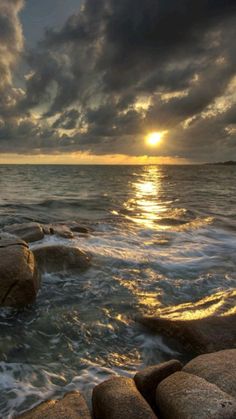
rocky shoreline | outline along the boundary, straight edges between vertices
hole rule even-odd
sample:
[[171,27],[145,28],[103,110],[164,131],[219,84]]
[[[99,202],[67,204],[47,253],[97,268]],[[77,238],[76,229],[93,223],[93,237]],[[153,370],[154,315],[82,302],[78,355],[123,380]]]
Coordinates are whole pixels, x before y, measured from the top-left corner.
[[63,399],[45,401],[30,411],[18,416],[18,419],[52,419],[56,418],[73,419],[142,419],[230,419],[234,419],[236,415],[236,349],[198,356],[184,366],[178,361],[174,360],[148,368],[136,373],[135,378],[115,377],[103,382],[94,388],[92,396],[92,413],[89,409],[84,398],[80,392],[72,392],[65,395]]
[[[115,377],[100,384],[94,388],[92,399],[92,414],[95,419],[119,419],[125,415],[127,419],[150,418],[177,419],[236,418],[236,316],[235,311],[236,291],[229,291],[225,297],[224,305],[228,309],[217,314],[210,314],[198,319],[183,319],[163,317],[147,317],[137,318],[136,321],[155,333],[173,338],[182,343],[187,350],[191,350],[197,357],[183,367],[179,361],[174,360],[155,366],[149,367],[137,373],[133,378]],[[89,228],[74,222],[67,224],[44,225],[37,223],[15,224],[4,228],[0,234],[0,306],[20,309],[33,303],[37,297],[43,274],[47,272],[55,272],[61,274],[65,272],[79,272],[88,269],[91,263],[91,256],[78,248],[68,244],[51,244],[42,240],[49,235],[55,235],[69,240],[78,234],[83,236],[89,234]],[[91,414],[82,395],[78,391],[65,395],[63,399],[47,401],[19,417],[27,419],[34,418],[91,418]],[[221,296],[217,294],[211,298],[218,303]],[[207,307],[208,302],[199,302],[198,306]],[[29,243],[35,244],[30,248]]]

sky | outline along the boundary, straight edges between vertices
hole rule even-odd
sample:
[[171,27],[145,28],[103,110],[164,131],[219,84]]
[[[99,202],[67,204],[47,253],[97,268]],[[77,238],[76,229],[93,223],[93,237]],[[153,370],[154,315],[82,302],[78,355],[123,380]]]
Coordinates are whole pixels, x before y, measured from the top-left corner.
[[[236,159],[236,55],[235,50],[236,28],[236,0],[230,0],[24,0],[0,0],[0,163],[111,164],[200,163]],[[157,132],[161,140],[154,146],[147,142],[147,135]]]

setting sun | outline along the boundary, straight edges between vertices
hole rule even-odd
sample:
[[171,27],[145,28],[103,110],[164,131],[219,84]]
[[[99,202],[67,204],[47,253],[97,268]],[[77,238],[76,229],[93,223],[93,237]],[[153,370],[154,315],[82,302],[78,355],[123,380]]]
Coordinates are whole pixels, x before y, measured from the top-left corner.
[[146,140],[147,144],[151,146],[155,146],[159,144],[163,136],[163,133],[159,132],[152,132],[147,135]]

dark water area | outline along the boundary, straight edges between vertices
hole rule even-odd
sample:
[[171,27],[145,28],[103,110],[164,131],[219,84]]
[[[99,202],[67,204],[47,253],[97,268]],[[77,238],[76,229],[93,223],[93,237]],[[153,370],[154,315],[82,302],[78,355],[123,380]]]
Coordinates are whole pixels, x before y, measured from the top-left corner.
[[[35,221],[44,223],[77,221],[91,228],[91,233],[87,236],[77,235],[70,241],[52,236],[47,237],[44,241],[75,245],[92,254],[92,264],[88,270],[80,274],[64,276],[45,274],[36,304],[20,312],[0,308],[0,411],[3,418],[10,418],[17,412],[24,411],[45,398],[61,395],[70,390],[79,389],[88,395],[94,385],[113,374],[132,375],[138,368],[175,357],[180,359],[184,356],[177,346],[168,343],[160,336],[153,336],[136,324],[134,317],[144,314],[157,315],[168,313],[174,316],[182,308],[194,307],[199,300],[207,299],[218,292],[222,297],[236,286],[236,166],[32,166],[0,166],[0,227],[17,222]],[[209,304],[209,315],[219,309],[219,305]]]

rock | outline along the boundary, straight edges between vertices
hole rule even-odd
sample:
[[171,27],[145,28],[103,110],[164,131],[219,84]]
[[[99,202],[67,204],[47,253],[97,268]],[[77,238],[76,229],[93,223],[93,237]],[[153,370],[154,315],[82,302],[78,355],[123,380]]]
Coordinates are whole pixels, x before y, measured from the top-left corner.
[[43,224],[42,227],[44,234],[48,235],[52,235],[54,234],[58,236],[63,238],[70,239],[74,237],[74,235],[69,227],[65,225],[61,224]]
[[137,387],[140,392],[150,405],[155,409],[155,399],[156,389],[159,383],[170,375],[182,369],[182,364],[177,360],[171,360],[171,361],[159,364],[159,365],[147,367],[139,372],[134,376],[134,380]]
[[39,269],[43,272],[59,272],[77,270],[82,270],[88,268],[90,264],[90,257],[84,252],[75,247],[71,247],[62,245],[45,245],[43,246],[35,247],[33,250]]
[[16,246],[17,245],[26,247],[27,249],[29,248],[28,244],[19,238],[5,233],[1,233],[3,234],[0,234],[0,249],[12,246]]
[[40,224],[32,222],[32,223],[15,224],[8,226],[4,228],[4,231],[13,235],[19,237],[23,240],[29,243],[33,242],[38,241],[44,238],[44,233],[42,228]]
[[89,233],[89,229],[88,228],[77,224],[74,224],[70,226],[71,231],[74,232],[83,234],[87,234]]
[[74,235],[69,227],[65,225],[61,225],[59,224],[57,225],[52,225],[51,228],[52,232],[60,237],[70,239],[74,237]]
[[54,232],[53,227],[49,224],[43,224],[42,227],[43,231],[45,235],[50,235],[54,234]]
[[25,306],[34,302],[40,285],[40,279],[34,257],[27,244],[19,239],[12,237],[13,238],[1,236],[0,237],[0,306],[13,307],[19,308]]
[[187,349],[197,354],[207,353],[227,349],[236,348],[236,314],[232,314],[232,315],[216,317],[212,316],[196,320],[173,320],[162,318],[146,317],[139,319],[140,323],[155,332],[178,339],[182,343],[184,344]]
[[156,419],[156,416],[146,401],[138,391],[133,380],[129,378],[119,377],[115,377],[108,380],[95,387],[93,391],[92,401],[93,405],[95,419]]
[[193,374],[203,378],[212,383],[215,384],[222,390],[236,398],[236,349],[228,350],[220,351],[215,353],[207,354],[199,356],[188,363],[183,369],[185,372]]
[[236,415],[236,400],[221,390],[215,385],[208,382],[202,378],[181,371],[171,375],[159,384],[156,393],[156,402],[163,419],[235,419]]
[[90,414],[86,403],[82,395],[78,392],[71,392],[64,396],[64,398],[60,400],[50,400],[42,403],[33,409],[17,417],[20,419],[92,419]]
[[75,222],[72,222],[67,225],[65,224],[46,224],[42,225],[43,230],[45,234],[50,235],[55,234],[61,237],[66,238],[73,238],[74,236],[73,232],[78,233],[84,234],[88,234],[89,232],[88,228],[85,227],[80,225]]

